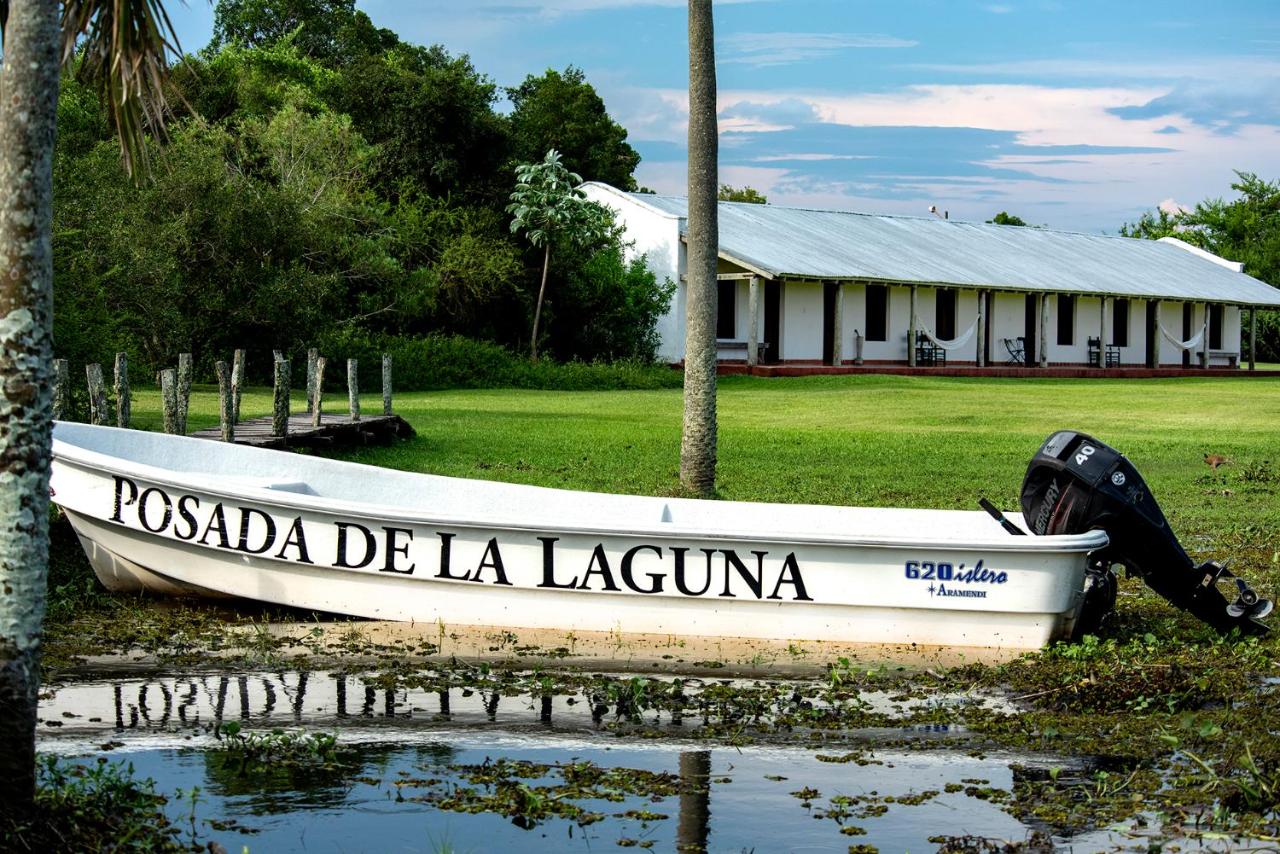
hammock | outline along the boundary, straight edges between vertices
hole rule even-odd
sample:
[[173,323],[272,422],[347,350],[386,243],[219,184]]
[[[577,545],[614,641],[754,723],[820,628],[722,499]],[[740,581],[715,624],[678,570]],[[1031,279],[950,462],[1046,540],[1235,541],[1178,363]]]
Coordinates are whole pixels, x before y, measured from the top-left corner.
[[946,351],[958,350],[966,346],[977,330],[980,317],[962,334],[956,338],[948,341],[938,339],[923,321],[916,317],[915,322],[917,331],[921,333],[936,346]]
[[1208,313],[1206,312],[1205,322],[1200,333],[1193,338],[1186,341],[1180,341],[1172,335],[1164,328],[1163,323],[1159,324],[1159,329],[1165,339],[1175,346],[1185,351],[1190,351],[1199,346],[1204,338],[1208,327]]

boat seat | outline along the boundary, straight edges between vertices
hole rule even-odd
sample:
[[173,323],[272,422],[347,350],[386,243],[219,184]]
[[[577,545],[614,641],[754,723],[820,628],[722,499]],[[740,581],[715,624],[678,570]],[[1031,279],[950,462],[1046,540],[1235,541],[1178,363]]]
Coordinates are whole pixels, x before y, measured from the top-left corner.
[[308,495],[319,495],[306,481],[292,480],[285,480],[270,478],[232,477],[225,479],[248,486],[261,489],[269,489],[277,491]]

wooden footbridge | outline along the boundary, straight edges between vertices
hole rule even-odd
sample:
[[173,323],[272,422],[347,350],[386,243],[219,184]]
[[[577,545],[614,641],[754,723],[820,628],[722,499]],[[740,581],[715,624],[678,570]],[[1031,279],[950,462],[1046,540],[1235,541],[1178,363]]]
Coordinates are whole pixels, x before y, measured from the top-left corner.
[[[354,420],[347,414],[322,414],[317,426],[310,415],[302,413],[288,417],[288,428],[282,436],[274,432],[273,416],[268,416],[242,421],[235,425],[232,439],[235,443],[265,448],[284,449],[389,444],[398,439],[412,438],[416,433],[406,420],[396,414],[367,416]],[[223,435],[221,427],[212,427],[189,434],[194,437],[222,441]]]

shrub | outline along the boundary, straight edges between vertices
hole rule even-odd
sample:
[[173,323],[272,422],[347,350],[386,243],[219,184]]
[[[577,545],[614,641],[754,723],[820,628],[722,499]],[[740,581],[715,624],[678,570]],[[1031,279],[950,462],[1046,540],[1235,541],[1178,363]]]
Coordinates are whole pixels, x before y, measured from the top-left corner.
[[328,387],[345,381],[345,359],[358,358],[361,388],[371,391],[381,387],[381,354],[392,355],[395,388],[406,392],[452,388],[520,388],[562,390],[650,389],[680,387],[681,375],[666,366],[634,360],[611,362],[574,362],[560,363],[547,359],[534,362],[499,345],[458,336],[429,335],[421,337],[377,335],[352,329],[324,336],[317,346],[334,367],[326,369]]

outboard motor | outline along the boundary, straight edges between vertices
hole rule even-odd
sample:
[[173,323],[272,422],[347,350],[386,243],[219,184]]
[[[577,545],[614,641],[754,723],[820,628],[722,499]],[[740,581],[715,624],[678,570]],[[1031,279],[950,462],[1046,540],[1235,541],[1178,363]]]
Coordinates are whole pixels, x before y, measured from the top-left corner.
[[[1265,634],[1269,629],[1258,621],[1272,611],[1272,601],[1258,597],[1243,579],[1233,576],[1223,565],[1210,561],[1196,566],[1177,540],[1140,474],[1120,452],[1087,435],[1072,431],[1053,433],[1030,462],[1021,490],[1021,505],[1026,522],[1035,535],[1072,534],[1100,528],[1108,534],[1110,546],[1090,556],[1089,582],[1094,592],[1086,591],[1085,611],[1109,610],[1114,601],[1115,580],[1109,569],[1119,563],[1172,603],[1224,633],[1237,628],[1246,634]],[[1219,578],[1235,578],[1235,600],[1229,601],[1217,587]],[[1111,602],[1106,601],[1109,580]]]

